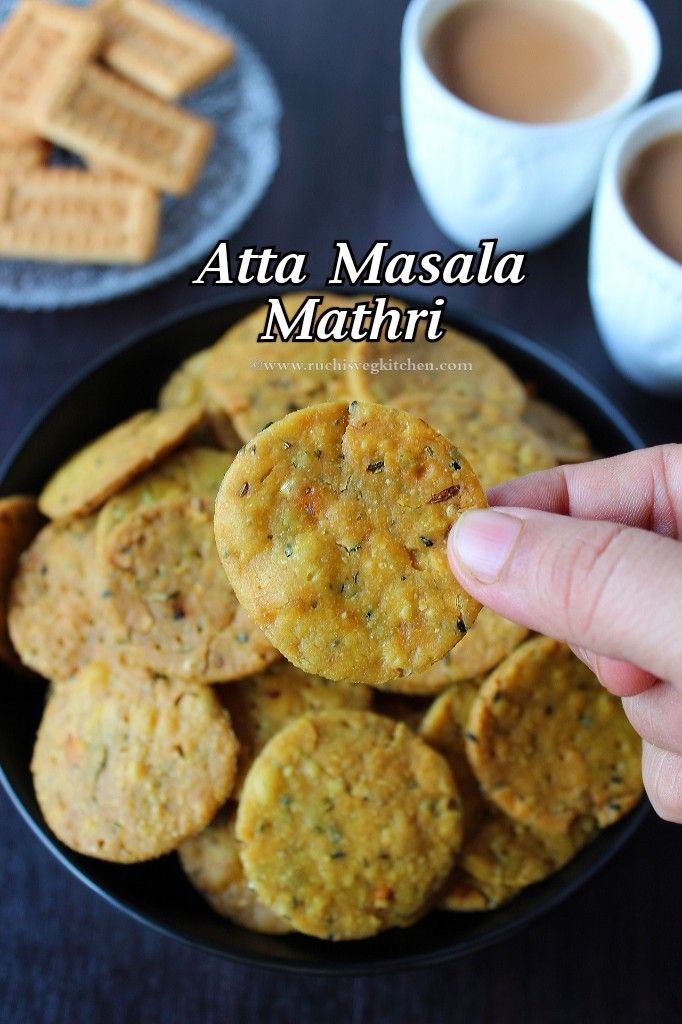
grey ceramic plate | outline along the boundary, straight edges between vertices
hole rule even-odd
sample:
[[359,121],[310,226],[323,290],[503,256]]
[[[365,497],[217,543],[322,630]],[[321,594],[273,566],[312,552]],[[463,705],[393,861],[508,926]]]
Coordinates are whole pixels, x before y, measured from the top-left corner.
[[[236,41],[236,62],[204,87],[186,96],[181,103],[188,109],[215,122],[216,139],[197,185],[186,197],[164,197],[161,229],[157,251],[149,263],[139,266],[102,266],[29,261],[0,260],[0,306],[33,310],[63,308],[109,300],[150,286],[196,263],[198,272],[219,239],[226,239],[238,229],[260,201],[275,172],[279,158],[279,136],[280,102],[273,79],[260,57],[232,25],[211,8],[191,0],[171,0],[176,8],[210,27],[227,33]],[[0,0],[0,23],[14,5],[13,0]],[[63,153],[55,156],[59,163],[74,163]]]

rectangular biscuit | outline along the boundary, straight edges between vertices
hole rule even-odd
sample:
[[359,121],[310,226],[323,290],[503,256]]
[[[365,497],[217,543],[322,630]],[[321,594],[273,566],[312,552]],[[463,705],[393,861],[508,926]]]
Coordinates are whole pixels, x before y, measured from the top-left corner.
[[155,0],[99,0],[93,8],[101,19],[105,32],[103,58],[112,68],[165,99],[176,99],[186,92],[203,84],[234,60],[234,45],[231,39],[210,30]]
[[0,175],[0,256],[13,258],[92,263],[138,263],[147,261],[153,254],[157,241],[159,222],[159,196],[146,185],[97,175],[82,169],[49,168],[12,175]]
[[96,65],[89,65],[77,71],[55,91],[38,124],[39,132],[51,141],[72,151],[94,166],[107,167],[166,192],[178,195],[186,192],[192,187],[202,168],[213,138],[214,129],[210,122],[163,101]]
[[52,93],[75,67],[82,65],[98,52],[102,39],[102,29],[98,18],[91,12],[41,0],[22,0],[0,31],[0,115],[22,130],[32,128]]
[[19,128],[11,122],[0,117],[0,143],[4,144],[11,143],[17,144],[38,137],[29,129]]
[[16,127],[0,118],[0,173],[5,174],[40,167],[46,164],[50,150],[49,144],[37,136]]

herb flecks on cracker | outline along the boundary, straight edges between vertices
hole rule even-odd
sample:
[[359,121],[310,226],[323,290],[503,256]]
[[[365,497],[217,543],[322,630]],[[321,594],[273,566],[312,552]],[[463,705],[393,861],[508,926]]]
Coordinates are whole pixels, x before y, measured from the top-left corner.
[[642,793],[641,770],[641,741],[625,716],[620,700],[605,690],[591,671],[575,657],[565,644],[540,636],[524,643],[491,673],[473,703],[467,726],[467,755],[486,795],[513,819],[547,831],[566,834],[580,816],[592,816],[601,828],[614,822],[635,805]]
[[249,883],[266,906],[306,934],[336,940],[366,937],[390,927],[405,927],[425,912],[449,872],[461,840],[460,811],[457,788],[445,760],[402,724],[366,711],[337,710],[307,714],[291,723],[269,741],[247,776],[237,814],[237,836],[242,844],[242,860]]
[[37,736],[31,767],[38,801],[51,830],[73,849],[97,858],[128,864],[160,856],[205,827],[229,795],[235,778],[237,743],[228,718],[211,689],[108,661],[92,662],[70,684],[56,688],[47,705]]
[[[476,476],[459,450],[420,419],[393,409],[356,402],[326,404],[299,411],[270,426],[244,447],[227,473],[216,502],[216,538],[221,559],[238,598],[274,644],[292,662],[308,672],[332,678],[379,683],[427,668],[458,643],[474,622],[480,606],[455,582],[447,562],[446,541],[450,528],[464,510],[485,506],[485,497]],[[380,463],[381,471],[366,471]]]

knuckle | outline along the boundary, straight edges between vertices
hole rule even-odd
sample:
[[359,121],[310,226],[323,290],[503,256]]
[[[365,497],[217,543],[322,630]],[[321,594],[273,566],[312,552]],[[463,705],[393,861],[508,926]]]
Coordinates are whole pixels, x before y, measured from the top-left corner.
[[682,534],[682,506],[679,496],[682,485],[682,443],[668,443],[656,449],[656,460],[654,470],[654,494],[653,511],[654,521],[652,527],[662,534],[679,538]]
[[669,442],[659,446],[658,450],[662,457],[669,467],[677,466],[682,468],[682,443],[676,442]]
[[638,734],[647,741],[654,744],[660,741],[660,734],[653,717],[651,703],[646,693],[623,698],[622,702],[625,713],[631,724]]
[[596,660],[597,660],[595,655],[585,647],[575,644],[569,644],[574,654],[593,672],[598,676]]
[[623,698],[623,708],[632,726],[645,741],[661,749],[672,751],[678,754],[682,754],[682,702],[678,688],[667,681],[659,680],[654,686],[638,694]]
[[673,753],[650,747],[643,758],[643,779],[648,796],[657,814],[664,820],[682,824],[682,757]]
[[569,639],[582,645],[590,643],[590,639],[597,631],[592,626],[607,614],[610,619],[613,615],[613,608],[608,608],[606,595],[616,567],[621,559],[620,542],[626,530],[624,526],[599,524],[584,524],[580,534],[572,544],[563,545],[553,552],[550,559],[549,570],[545,576],[547,591],[546,598],[554,602],[558,601],[565,617],[566,629]]

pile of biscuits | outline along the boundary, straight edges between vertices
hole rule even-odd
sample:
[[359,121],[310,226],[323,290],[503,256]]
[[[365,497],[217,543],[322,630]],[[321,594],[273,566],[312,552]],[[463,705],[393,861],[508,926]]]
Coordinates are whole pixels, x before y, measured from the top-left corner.
[[[464,509],[485,506],[483,487],[525,472],[591,456],[588,437],[566,414],[527,398],[527,388],[484,345],[450,328],[438,346],[438,361],[470,370],[373,370],[385,343],[315,345],[314,363],[289,366],[289,346],[269,345],[267,369],[258,365],[261,308],[181,365],[161,389],[158,408],[138,413],[89,445],[56,471],[38,498],[10,497],[0,500],[0,657],[51,682],[31,764],[37,797],[47,824],[61,841],[82,854],[127,864],[177,851],[187,877],[218,913],[246,928],[274,934],[296,931],[323,939],[359,939],[414,922],[433,908],[465,913],[493,909],[562,867],[600,831],[631,810],[641,795],[640,742],[618,702],[566,646],[482,609],[458,587],[445,562],[446,533]],[[422,336],[410,347],[413,359],[433,350]],[[350,363],[337,373],[331,357]]]
[[[54,3],[49,0],[21,0],[0,31],[0,255],[8,258],[106,263],[141,263],[149,260],[155,251],[160,223],[160,192],[182,195],[194,187],[213,142],[214,125],[172,102],[206,82],[235,59],[233,42],[155,0],[96,0],[89,7]],[[69,168],[48,165],[53,144],[78,156],[85,166]]]

